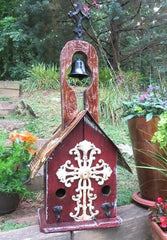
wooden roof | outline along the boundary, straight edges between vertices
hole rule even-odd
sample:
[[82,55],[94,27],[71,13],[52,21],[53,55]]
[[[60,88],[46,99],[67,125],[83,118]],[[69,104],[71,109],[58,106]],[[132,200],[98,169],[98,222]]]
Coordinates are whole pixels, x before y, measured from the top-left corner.
[[87,110],[82,110],[84,111],[79,112],[70,124],[64,129],[62,129],[62,124],[59,126],[53,135],[44,145],[37,154],[36,156],[30,164],[31,175],[30,176],[31,179],[35,177],[35,176],[39,170],[45,163],[52,152],[68,135],[75,127],[87,113],[89,116],[92,120],[102,132],[111,142],[115,147],[117,152],[118,152],[118,161],[117,163],[125,168],[129,171],[131,172],[131,170],[130,168],[123,157],[119,149],[103,131],[99,126],[97,122],[95,121],[91,115]]

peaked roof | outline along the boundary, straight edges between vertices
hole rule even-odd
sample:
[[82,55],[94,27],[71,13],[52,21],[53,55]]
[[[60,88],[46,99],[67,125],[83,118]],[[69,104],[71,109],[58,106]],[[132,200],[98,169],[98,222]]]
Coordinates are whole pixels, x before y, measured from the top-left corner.
[[88,115],[91,119],[97,126],[102,132],[111,142],[115,147],[118,154],[118,164],[125,168],[129,171],[132,172],[129,166],[126,162],[117,146],[111,141],[111,140],[104,132],[100,127],[98,124],[87,110],[82,110],[84,111],[79,112],[70,124],[64,129],[62,129],[62,124],[59,126],[53,135],[44,145],[37,154],[36,156],[30,164],[30,168],[31,172],[30,179],[34,178],[37,173],[39,170],[45,163],[52,152],[65,138],[75,127],[81,120],[85,115]]

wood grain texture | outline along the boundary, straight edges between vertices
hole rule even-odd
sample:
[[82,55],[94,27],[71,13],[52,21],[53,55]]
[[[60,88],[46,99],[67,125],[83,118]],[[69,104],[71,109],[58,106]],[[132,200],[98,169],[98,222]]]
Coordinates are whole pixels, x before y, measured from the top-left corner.
[[0,97],[19,97],[20,95],[20,83],[16,82],[6,81],[0,81]]
[[90,70],[91,74],[91,83],[89,87],[85,90],[84,95],[84,109],[89,111],[96,121],[98,122],[99,117],[98,108],[98,58],[95,50],[93,46],[87,42],[79,40],[73,40],[68,42],[67,42],[61,52],[60,58],[61,80],[61,92],[62,114],[62,121],[64,128],[74,119],[78,112],[77,101],[75,92],[73,88],[68,84],[67,77],[67,72],[70,67],[72,64],[72,59],[74,54],[78,52],[83,54],[86,55],[87,59],[87,64]]

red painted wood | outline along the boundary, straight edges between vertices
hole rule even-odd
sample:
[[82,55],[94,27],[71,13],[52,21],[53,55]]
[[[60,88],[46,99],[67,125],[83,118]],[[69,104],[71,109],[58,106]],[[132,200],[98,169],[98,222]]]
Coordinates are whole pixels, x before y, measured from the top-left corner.
[[[39,213],[40,230],[45,233],[50,232],[68,231],[84,229],[114,227],[120,225],[121,219],[117,217],[116,206],[116,175],[117,153],[118,149],[116,147],[100,128],[97,123],[99,119],[98,104],[98,58],[94,47],[88,43],[80,40],[74,40],[66,43],[66,44],[62,50],[60,58],[61,76],[61,93],[62,115],[62,129],[56,136],[60,145],[57,144],[53,151],[50,155],[45,165],[45,206]],[[76,214],[75,210],[77,202],[72,199],[77,194],[76,190],[78,187],[78,178],[71,183],[71,187],[66,187],[64,183],[60,182],[56,174],[59,168],[67,162],[67,160],[71,160],[70,165],[79,168],[76,156],[68,154],[70,150],[83,140],[89,141],[95,145],[95,147],[100,149],[101,153],[95,155],[91,167],[96,167],[100,165],[99,160],[101,159],[110,166],[112,173],[110,177],[101,185],[98,184],[98,180],[91,176],[91,178],[82,179],[83,170],[79,173],[81,184],[81,187],[86,188],[86,184],[91,180],[91,198],[96,194],[98,198],[94,198],[91,205],[95,209],[91,209],[94,213],[97,209],[99,212],[95,217],[95,219],[87,221],[75,221],[70,215],[70,213]],[[72,63],[72,57],[77,52],[82,53],[87,56],[87,64],[89,67],[91,74],[91,83],[84,93],[84,109],[89,111],[85,111],[78,113],[77,101],[75,91],[67,82],[67,72]],[[114,203],[114,207],[109,210],[111,215],[107,217],[101,205],[105,203]],[[58,221],[52,208],[56,206],[60,206],[63,207]],[[88,196],[86,191],[85,200],[88,207],[89,201]],[[82,212],[81,208],[79,214],[81,217]],[[86,182],[84,186],[81,183]],[[85,173],[89,175],[89,171]],[[84,194],[82,190],[80,194]],[[91,210],[86,208],[88,212]],[[82,205],[83,198],[81,202]]]
[[[116,207],[116,170],[117,154],[117,150],[115,146],[99,127],[89,114],[86,114],[79,122],[75,127],[62,142],[52,153],[49,158],[45,166],[45,190],[46,194],[45,199],[45,207],[39,215],[41,228],[41,231],[46,232],[62,231],[82,229],[107,227],[116,226],[120,224],[120,220],[117,216]],[[73,182],[71,187],[65,187],[64,183],[61,183],[57,177],[56,174],[60,166],[64,164],[67,160],[71,160],[71,164],[77,167],[77,162],[74,158],[74,156],[69,155],[69,150],[76,146],[74,145],[84,140],[92,142],[97,147],[101,149],[101,154],[97,155],[95,160],[93,161],[92,166],[94,166],[98,163],[99,159],[103,159],[107,163],[108,163],[112,170],[113,171],[109,179],[105,181],[103,185],[99,185],[93,178],[92,181],[92,186],[94,189],[93,193],[97,194],[98,197],[93,201],[93,205],[95,210],[99,210],[99,214],[96,216],[96,220],[76,222],[73,218],[69,216],[70,211],[71,212],[75,213],[74,209],[77,203],[72,200],[72,196],[77,194],[75,190],[78,185],[78,179]],[[104,211],[101,206],[107,202],[114,202],[115,204],[114,208],[110,210],[111,212],[111,217],[107,218]],[[64,207],[63,208],[60,221],[56,221],[55,215],[52,209],[56,205]],[[60,189],[64,189],[66,193],[63,198],[57,197],[55,193]],[[102,189],[106,186],[110,186],[111,191],[108,195],[104,194]]]
[[78,112],[78,110],[76,96],[74,89],[68,84],[67,79],[67,71],[72,64],[72,58],[75,53],[79,52],[85,54],[87,57],[87,65],[88,65],[91,72],[91,84],[86,90],[84,94],[84,109],[89,111],[96,121],[98,122],[99,117],[98,108],[98,58],[95,50],[93,46],[87,42],[79,40],[73,40],[68,42],[67,42],[61,52],[60,58],[61,80],[61,87],[62,119],[62,123],[64,128],[75,118]]
[[72,222],[61,222],[57,224],[47,224],[45,218],[44,212],[43,209],[39,209],[41,210],[38,210],[38,216],[40,227],[40,231],[44,233],[64,232],[67,231],[74,231],[88,229],[95,229],[104,228],[115,227],[119,226],[122,222],[122,220],[119,216],[112,218],[98,219],[100,220],[94,221],[89,221],[77,222],[73,222],[73,224],[70,223]]

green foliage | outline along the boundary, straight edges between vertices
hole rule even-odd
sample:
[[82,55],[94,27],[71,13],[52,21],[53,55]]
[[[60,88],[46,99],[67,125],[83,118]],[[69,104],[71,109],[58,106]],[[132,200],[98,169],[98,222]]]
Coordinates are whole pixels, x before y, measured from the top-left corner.
[[152,140],[153,143],[157,142],[159,144],[160,148],[165,148],[167,145],[167,112],[165,112],[160,115],[160,119],[158,123],[158,128],[157,133],[156,131],[153,137]]
[[122,111],[121,106],[122,106],[122,102],[125,98],[127,95],[126,88],[124,88],[118,84],[119,85],[116,85],[114,80],[113,82],[111,78],[109,81],[109,85],[105,88],[101,88],[100,91],[100,106],[99,111],[100,109],[100,115],[106,120],[111,120],[113,124],[119,122],[120,119],[122,115]]
[[128,120],[134,117],[146,116],[146,121],[147,121],[151,120],[153,116],[158,116],[162,113],[166,111],[167,111],[166,93],[166,89],[162,89],[158,86],[154,87],[155,86],[150,85],[145,94],[138,96],[136,96],[132,95],[129,100],[125,101],[123,101],[123,109],[124,115],[123,113],[124,119],[124,120]]
[[118,111],[118,106],[120,106],[121,101],[120,97],[119,90],[118,88],[114,87],[114,85],[112,85],[113,87],[110,86],[108,89],[101,89],[100,92],[100,114],[104,119],[108,120],[112,120],[113,123],[117,121],[118,119],[118,115],[117,109]]
[[37,63],[39,64],[32,65],[27,71],[27,77],[28,83],[27,90],[30,91],[37,89],[45,90],[52,89],[59,89],[59,83],[60,73],[57,67],[53,65],[49,64],[50,65],[46,65],[43,63]]
[[[55,20],[61,10],[59,7],[59,3],[49,0],[41,0],[37,1],[31,0],[23,0],[23,2],[18,10],[19,13],[18,22],[21,28],[28,38],[29,43],[26,47],[32,52],[36,61],[45,63],[46,64],[52,63],[53,64],[57,64],[59,61],[59,55],[61,47],[63,47],[62,42],[59,40],[57,32],[58,31],[58,23]],[[65,37],[66,33],[62,36]],[[61,22],[60,24],[65,25]]]
[[111,69],[106,67],[107,68],[100,69],[99,79],[101,88],[100,91],[100,113],[106,120],[112,119],[113,123],[119,121],[123,114],[122,103],[123,101],[131,96],[133,91],[134,95],[138,93],[141,79],[142,77],[140,73],[131,71],[126,73],[122,71],[118,72],[117,74],[112,71]]
[[1,0],[0,3],[0,19],[1,19],[8,16],[16,16],[17,14],[17,8],[19,5],[20,3],[21,5],[22,0],[11,0],[5,1],[7,0]]
[[165,78],[167,73],[166,60],[167,43],[166,34],[166,26],[167,22],[166,15],[166,11],[167,3],[162,0],[160,1],[152,1],[150,2],[146,1],[134,0],[132,5],[130,1],[119,0],[121,1],[113,0],[110,1],[106,0],[101,1],[99,9],[93,8],[91,0],[89,1],[91,9],[91,31],[88,31],[88,34],[92,39],[96,45],[100,55],[106,58],[107,63],[109,62],[115,71],[122,69],[125,71],[135,71],[140,72],[147,78],[143,79],[143,84],[148,85],[150,82]]
[[21,196],[29,196],[29,193],[24,182],[26,182],[29,176],[29,170],[28,165],[33,157],[34,151],[34,150],[31,146],[36,139],[30,133],[26,132],[22,132],[19,134],[15,132],[10,134],[10,138],[12,142],[11,146],[5,142],[2,138],[3,136],[4,138],[6,133],[2,133],[2,137],[1,136],[0,143],[0,190],[1,192],[18,194]]
[[112,83],[115,78],[115,74],[114,73],[114,77],[110,68],[105,66],[106,67],[101,67],[99,70],[99,83],[100,87],[107,88],[111,83],[112,85]]
[[23,228],[28,226],[30,225],[26,222],[25,222],[21,224],[19,224],[15,222],[6,221],[2,223],[0,223],[0,232],[3,231],[10,231],[11,230]]
[[0,49],[0,56],[1,60],[0,65],[0,78],[6,80],[12,79],[16,80],[23,79],[25,76],[26,63],[31,60],[31,54],[30,54],[26,44],[27,44],[27,35],[24,34],[22,30],[18,25],[16,18],[10,16],[4,18],[0,20],[0,40],[1,44]]

